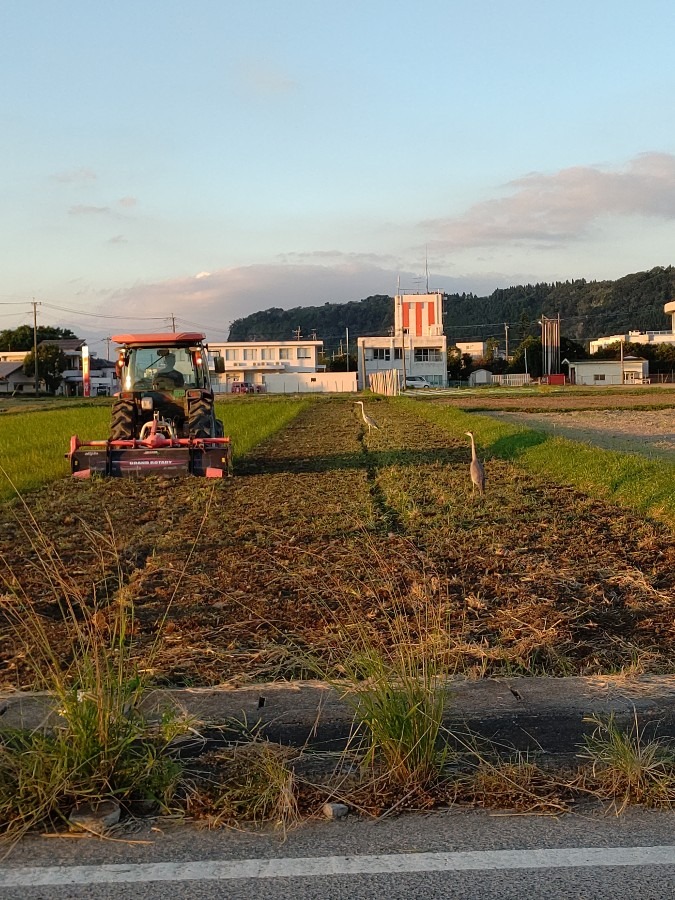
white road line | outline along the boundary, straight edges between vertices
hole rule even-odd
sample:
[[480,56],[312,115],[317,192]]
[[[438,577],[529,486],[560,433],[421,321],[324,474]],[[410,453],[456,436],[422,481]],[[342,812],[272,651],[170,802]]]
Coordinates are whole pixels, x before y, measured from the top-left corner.
[[181,863],[165,862],[147,864],[22,867],[0,869],[0,887],[18,887],[107,884],[126,882],[170,882],[311,877],[350,875],[491,870],[536,869],[583,867],[621,867],[675,865],[675,846],[654,846],[650,847],[613,847],[530,849],[487,851],[421,853],[382,855],[307,857],[294,858],[190,861]]

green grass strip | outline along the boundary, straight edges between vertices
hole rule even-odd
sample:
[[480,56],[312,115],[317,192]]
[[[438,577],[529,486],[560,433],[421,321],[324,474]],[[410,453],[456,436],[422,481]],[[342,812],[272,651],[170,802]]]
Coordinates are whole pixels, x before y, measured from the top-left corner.
[[635,454],[606,450],[525,427],[504,422],[482,415],[466,413],[451,407],[417,401],[401,400],[411,411],[449,431],[453,436],[460,437],[467,430],[473,431],[482,454],[509,460],[547,479],[574,486],[590,496],[611,500],[622,506],[664,521],[675,527],[675,464],[661,460],[652,460]]
[[[104,440],[109,434],[110,407],[109,403],[104,405],[62,407],[43,409],[0,417],[0,464],[21,494],[36,489],[51,481],[68,475],[70,471],[69,461],[64,457],[69,448],[71,435],[76,434],[83,440]],[[240,458],[256,445],[288,424],[312,400],[308,399],[264,398],[244,398],[216,402],[217,416],[224,421],[225,434],[232,437],[234,459]],[[16,495],[9,483],[0,473],[0,503]]]

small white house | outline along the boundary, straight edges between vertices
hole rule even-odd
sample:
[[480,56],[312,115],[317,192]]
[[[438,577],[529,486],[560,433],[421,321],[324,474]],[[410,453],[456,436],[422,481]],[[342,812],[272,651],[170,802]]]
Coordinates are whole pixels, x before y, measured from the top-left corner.
[[0,394],[5,395],[11,395],[17,393],[34,393],[34,378],[25,375],[23,369],[23,358],[27,354],[23,353],[21,361],[0,361]]
[[649,384],[649,365],[648,360],[636,357],[628,356],[622,360],[593,360],[569,361],[569,379],[572,384],[602,386],[628,384]]

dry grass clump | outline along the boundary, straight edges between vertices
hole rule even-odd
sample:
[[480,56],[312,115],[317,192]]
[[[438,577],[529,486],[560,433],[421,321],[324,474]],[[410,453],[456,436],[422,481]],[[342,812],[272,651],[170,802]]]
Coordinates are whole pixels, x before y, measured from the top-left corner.
[[638,726],[637,715],[629,730],[623,730],[617,725],[614,717],[610,716],[607,720],[596,718],[590,720],[596,726],[592,735],[587,738],[586,743],[580,754],[582,758],[590,761],[591,765],[587,786],[601,798],[612,802],[618,814],[630,805],[638,804],[654,807],[672,807],[675,803],[675,747],[667,740],[646,738],[645,729]]
[[455,803],[490,809],[505,809],[530,813],[561,813],[568,810],[575,793],[571,783],[565,781],[560,773],[552,774],[520,754],[512,759],[492,761],[482,759],[474,771],[459,775],[456,780],[448,785],[450,796]]
[[226,826],[235,827],[245,823],[257,826],[271,824],[281,829],[284,833],[301,820],[298,793],[300,788],[292,765],[301,755],[291,748],[249,735],[248,739],[229,747],[214,751],[201,758],[199,767],[207,769],[208,775],[202,771],[187,795],[187,810],[193,815],[204,820],[211,827]]

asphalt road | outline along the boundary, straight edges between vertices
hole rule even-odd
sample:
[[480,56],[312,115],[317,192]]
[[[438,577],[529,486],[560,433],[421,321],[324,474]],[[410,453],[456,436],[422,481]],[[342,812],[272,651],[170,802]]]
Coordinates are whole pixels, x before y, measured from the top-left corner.
[[355,820],[311,823],[291,832],[285,841],[277,834],[249,834],[230,831],[199,831],[190,827],[159,824],[115,841],[86,838],[31,838],[18,845],[0,864],[0,896],[9,900],[45,898],[133,898],[137,900],[176,898],[295,898],[299,900],[431,898],[585,898],[636,899],[675,897],[675,812],[632,811],[619,818],[594,806],[584,811],[560,817],[491,815],[481,811],[450,811],[375,822]]

